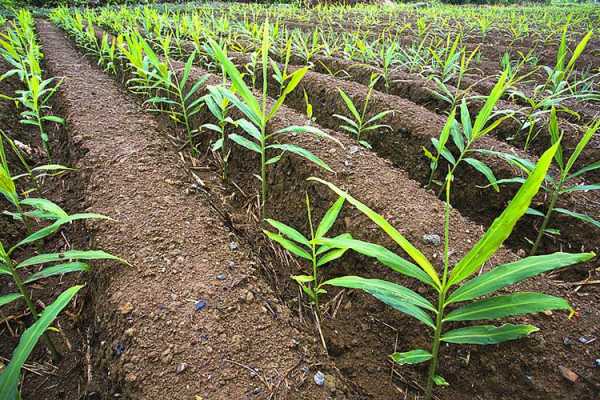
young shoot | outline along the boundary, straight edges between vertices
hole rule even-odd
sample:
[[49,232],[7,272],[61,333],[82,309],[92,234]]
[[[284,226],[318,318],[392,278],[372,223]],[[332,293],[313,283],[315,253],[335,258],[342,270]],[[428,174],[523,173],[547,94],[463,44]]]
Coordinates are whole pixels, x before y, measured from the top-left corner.
[[[433,180],[442,157],[451,165],[450,175],[454,176],[458,167],[463,161],[467,163],[483,175],[493,185],[494,189],[498,190],[494,174],[490,167],[483,162],[470,156],[480,150],[473,148],[477,140],[491,132],[510,115],[504,115],[494,120],[494,108],[505,89],[507,84],[507,71],[505,70],[487,98],[473,124],[472,122],[466,101],[463,99],[460,108],[461,125],[456,122],[456,110],[452,110],[443,128],[439,138],[432,138],[432,143],[435,150],[435,155],[425,148],[423,150],[426,157],[430,159],[430,175],[428,184],[437,183],[440,187],[440,197],[443,190],[443,182]],[[450,137],[458,151],[458,156],[454,155],[447,146]]]
[[[232,89],[222,87],[221,92],[245,117],[236,121],[236,125],[240,127],[249,137],[236,134],[230,134],[228,139],[243,147],[260,155],[260,174],[258,178],[260,182],[260,202],[261,218],[266,218],[266,210],[268,186],[268,168],[280,160],[285,152],[289,152],[305,158],[326,170],[331,171],[330,167],[313,153],[297,145],[286,143],[281,143],[282,139],[291,134],[311,134],[318,137],[336,140],[318,128],[310,126],[290,126],[282,128],[274,132],[267,132],[267,124],[277,113],[283,104],[287,95],[293,91],[307,72],[309,67],[299,68],[291,74],[282,93],[275,101],[273,105],[269,107],[267,102],[270,37],[269,23],[265,22],[263,26],[263,36],[261,49],[262,85],[262,98],[257,98],[253,92],[247,87],[240,72],[227,56],[225,51],[214,41],[210,39],[211,53],[216,61],[220,64],[231,81]],[[271,156],[271,151],[279,151],[279,155]]]
[[369,118],[367,118],[369,102],[372,96],[376,83],[381,76],[372,75],[365,100],[360,111],[349,96],[343,90],[338,88],[339,93],[347,108],[351,116],[347,116],[336,114],[332,115],[345,123],[340,126],[340,128],[352,134],[361,145],[367,148],[371,148],[371,145],[366,141],[362,139],[363,135],[367,132],[382,129],[391,129],[390,125],[378,124],[384,117],[393,112],[393,110],[385,110]]
[[[292,254],[305,260],[311,265],[311,275],[296,275],[291,277],[308,297],[314,307],[317,323],[321,324],[321,317],[319,297],[327,291],[322,289],[318,271],[327,264],[343,256],[347,249],[333,249],[326,245],[317,244],[316,240],[323,238],[333,226],[344,204],[344,198],[340,197],[327,211],[315,229],[313,223],[310,200],[307,193],[306,197],[307,217],[310,235],[308,238],[297,230],[281,222],[266,218],[266,222],[276,229],[278,233],[271,232],[267,230],[263,231],[268,238],[277,243]],[[346,239],[352,239],[351,235],[343,234],[335,238]],[[322,336],[322,344],[326,351],[325,341]]]

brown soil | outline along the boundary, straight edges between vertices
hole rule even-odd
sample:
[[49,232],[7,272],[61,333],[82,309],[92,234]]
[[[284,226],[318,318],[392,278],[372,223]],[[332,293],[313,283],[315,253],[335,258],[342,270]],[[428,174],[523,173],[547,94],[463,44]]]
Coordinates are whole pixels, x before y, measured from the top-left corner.
[[[559,314],[535,316],[518,320],[534,322],[543,328],[542,333],[527,340],[500,346],[478,348],[454,347],[444,349],[442,373],[453,384],[438,394],[444,399],[471,399],[473,392],[485,399],[521,398],[526,399],[562,398],[569,399],[593,399],[589,383],[569,384],[560,377],[557,365],[565,365],[586,377],[592,373],[586,368],[598,348],[595,342],[585,346],[564,344],[565,334],[575,338],[594,331],[598,318],[593,305],[599,294],[587,286],[587,296],[579,296],[568,289],[541,278],[526,285],[520,289],[543,290],[569,296],[581,313],[576,325]],[[342,374],[342,382],[351,379],[353,390],[336,393],[335,398],[363,398],[386,399],[401,396],[415,398],[414,392],[406,390],[416,380],[422,382],[424,372],[417,368],[396,368],[391,378],[385,355],[392,352],[398,337],[399,350],[425,345],[421,329],[411,321],[387,309],[368,296],[354,292],[340,295],[337,315],[331,307],[324,323],[333,361]],[[385,216],[413,242],[419,242],[423,233],[439,232],[441,219],[441,204],[434,196],[423,191],[403,173],[367,151],[349,152],[351,141],[342,134],[329,131],[348,146],[340,149],[308,137],[293,137],[293,141],[322,156],[338,173],[326,174],[327,178],[350,191]],[[303,226],[302,195],[306,188],[305,177],[323,172],[294,157],[286,157],[271,174],[271,212],[274,217],[298,227]],[[453,212],[452,235],[453,259],[464,253],[482,229]],[[342,263],[338,263],[325,274],[356,273],[394,279],[393,274],[358,257],[348,257]],[[297,308],[296,288],[289,283],[288,274],[298,272],[298,266],[281,263],[271,272],[275,275],[269,280],[282,283],[274,289],[283,296],[287,304]],[[345,227],[359,237],[382,242],[381,234],[355,212],[346,210],[343,220]],[[233,180],[245,188],[250,187],[253,159],[243,152],[236,151],[232,166]],[[150,126],[117,126],[117,139],[124,140],[132,137],[143,142],[150,135],[155,141],[159,141],[151,119],[142,118]],[[239,203],[240,195],[235,192],[229,203],[237,213],[232,215],[235,226],[244,232],[246,237],[257,238],[257,226],[248,219]],[[304,117],[284,107],[269,129],[276,129],[287,124],[303,124],[308,122]],[[60,56],[70,61],[77,58],[55,30],[45,26],[46,34],[53,39],[52,45],[61,48]],[[312,186],[309,190],[320,213],[331,199],[331,194],[319,186]],[[114,119],[119,113],[110,113],[112,103],[132,114],[141,112],[111,92],[110,104],[100,103]],[[161,164],[154,173],[178,175],[183,172],[174,169],[173,151],[162,145],[161,161],[167,152],[173,164]],[[97,77],[98,70],[71,61],[88,74],[87,81],[100,82],[104,90],[114,91],[105,78]],[[133,281],[119,294],[136,296],[136,291],[143,290],[138,279],[129,277]],[[160,390],[166,394],[171,387],[173,376],[167,373],[165,378],[157,383],[147,382],[147,386],[163,386]],[[439,260],[439,249],[434,246],[421,246],[430,259]],[[181,279],[171,284],[183,290],[195,283],[198,277],[190,277],[189,281]],[[146,320],[136,320],[140,329],[153,330],[146,325],[157,323]],[[115,234],[110,238],[127,250],[125,239]],[[496,261],[514,258],[510,253],[501,250]],[[113,381],[126,372],[114,368]],[[95,129],[98,142],[107,134]],[[205,75],[204,71],[195,68],[194,77]],[[149,180],[141,170],[136,180]],[[80,85],[85,85],[75,74],[72,79]],[[94,189],[104,193],[103,185],[98,184]],[[212,191],[215,186],[207,179],[206,184]],[[120,135],[121,128],[128,134],[124,139]],[[138,184],[129,180],[127,189]],[[189,204],[177,197],[177,204]],[[116,294],[109,285],[107,293]],[[295,199],[290,199],[290,193],[296,193]],[[144,204],[136,204],[144,212]],[[217,399],[223,392],[214,392]],[[81,100],[81,92],[74,99]],[[154,293],[158,289],[153,281]],[[145,196],[152,195],[142,190]],[[154,366],[145,366],[152,371]],[[298,398],[290,394],[287,398]]]
[[[102,247],[128,260],[132,266],[105,266],[91,281],[94,295],[88,308],[93,350],[88,368],[82,371],[86,378],[88,395],[104,398],[119,396],[149,399],[178,398],[240,399],[245,398],[319,398],[317,387],[306,382],[313,367],[309,358],[312,345],[294,325],[287,311],[256,276],[257,264],[247,252],[237,248],[239,241],[231,230],[225,227],[209,204],[186,192],[190,182],[156,122],[121,92],[112,80],[93,67],[70,46],[60,31],[45,21],[37,24],[51,74],[66,77],[59,94],[73,138],[87,153],[78,163],[85,182],[82,192],[86,207],[114,217],[119,222],[90,227],[97,247]],[[196,304],[200,299],[207,303],[201,310]]]

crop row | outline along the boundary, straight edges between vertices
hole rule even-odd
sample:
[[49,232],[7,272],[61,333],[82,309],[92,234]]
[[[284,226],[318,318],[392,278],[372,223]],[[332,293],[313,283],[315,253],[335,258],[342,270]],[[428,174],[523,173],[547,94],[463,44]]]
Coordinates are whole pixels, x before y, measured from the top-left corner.
[[[2,237],[0,243],[0,276],[7,290],[0,293],[0,306],[7,310],[25,308],[25,315],[29,315],[31,322],[23,332],[9,362],[0,374],[0,392],[2,399],[19,399],[21,370],[37,343],[42,338],[53,359],[58,360],[62,355],[48,331],[59,314],[66,308],[83,286],[77,284],[63,290],[40,311],[37,299],[33,297],[31,287],[44,282],[49,278],[89,271],[93,260],[122,260],[102,250],[80,250],[72,248],[54,252],[47,242],[62,229],[75,221],[86,220],[107,220],[106,216],[90,212],[70,214],[43,195],[54,182],[53,177],[69,172],[71,168],[51,162],[51,139],[48,133],[52,124],[64,125],[64,120],[51,112],[51,101],[60,83],[56,78],[44,78],[42,67],[43,55],[35,33],[34,20],[30,12],[22,10],[16,14],[16,18],[6,23],[2,37],[0,55],[9,69],[3,72],[2,79],[18,80],[20,88],[13,93],[1,93],[0,98],[14,103],[19,114],[20,124],[34,128],[33,133],[39,134],[39,142],[33,137],[26,138],[30,143],[20,142],[9,133],[0,131],[0,190],[3,212],[11,218],[9,232],[19,232],[15,237]],[[26,150],[40,142],[45,154],[45,163],[32,164],[31,156]]]
[[[152,45],[136,31],[123,30],[115,37],[94,30],[92,19],[85,25],[81,16],[72,17],[63,9],[53,14],[53,19],[72,35],[80,46],[94,53],[104,67],[122,75],[131,89],[145,96],[154,111],[167,114],[180,123],[187,139],[185,144],[193,149],[198,145],[194,139],[202,127],[218,133],[212,149],[221,155],[222,166],[243,158],[246,170],[246,157],[258,163],[261,218],[279,232],[266,232],[267,236],[301,259],[305,259],[312,264],[312,274],[294,277],[315,305],[325,285],[361,289],[394,308],[415,318],[433,330],[430,350],[417,349],[391,356],[399,364],[412,364],[431,361],[426,393],[431,398],[433,383],[446,384],[445,380],[436,373],[440,342],[455,343],[490,344],[518,338],[537,330],[532,325],[479,325],[448,330],[444,325],[454,321],[492,319],[555,308],[568,308],[567,304],[555,297],[540,294],[518,293],[479,300],[474,299],[531,276],[589,258],[594,255],[561,253],[531,257],[493,268],[479,277],[468,281],[500,248],[544,181],[550,179],[546,172],[555,159],[561,167],[562,147],[555,127],[552,146],[535,164],[520,160],[521,165],[530,168],[514,198],[475,246],[450,266],[449,242],[450,232],[460,231],[452,222],[460,217],[451,208],[454,167],[441,181],[444,204],[432,199],[430,204],[444,211],[444,248],[441,268],[436,268],[431,261],[385,219],[389,212],[377,213],[349,194],[377,190],[376,201],[394,196],[410,198],[409,190],[415,190],[421,200],[432,196],[417,188],[396,170],[385,173],[395,177],[387,185],[371,184],[382,176],[367,176],[364,171],[388,169],[372,167],[381,160],[358,147],[359,157],[353,158],[352,173],[345,177],[327,175],[331,182],[316,178],[322,198],[332,198],[325,194],[329,188],[338,197],[308,238],[289,225],[312,225],[310,201],[308,207],[309,223],[280,222],[265,216],[275,216],[278,207],[289,207],[289,189],[273,187],[272,175],[281,174],[281,163],[292,163],[289,153],[307,159],[310,163],[294,161],[296,172],[307,171],[305,165],[314,165],[321,169],[341,171],[347,165],[325,148],[322,143],[348,143],[348,138],[310,123],[306,118],[286,109],[283,104],[300,84],[308,81],[308,66],[289,71],[283,77],[279,91],[274,90],[269,78],[271,64],[269,57],[271,28],[267,22],[262,26],[257,79],[263,83],[254,90],[246,83],[238,68],[227,56],[227,51],[209,37],[202,46],[212,60],[212,68],[223,75],[211,75],[194,66],[197,55],[194,51],[183,64],[170,59],[171,49],[167,40]],[[398,272],[429,286],[438,306],[408,288],[386,280],[348,276],[321,281],[318,275],[318,268],[342,256],[350,250],[371,257]],[[434,143],[439,154],[430,156],[438,162],[442,156],[451,160],[445,145],[451,139],[462,153],[472,142],[483,137],[498,125],[488,120],[508,78],[505,72],[473,122],[468,124],[465,111],[461,110],[462,126],[457,123],[453,112],[441,128],[441,136]],[[326,237],[346,202],[382,229],[379,235],[388,236],[387,242],[396,243],[411,260],[407,260],[379,245],[354,238],[361,231],[346,232],[333,237]],[[196,112],[197,99],[203,99],[210,114]],[[567,177],[579,154],[575,153],[563,169]],[[587,129],[583,147],[598,127]],[[473,300],[459,308],[449,307],[452,303]],[[226,177],[240,169],[228,164]],[[353,121],[347,126],[360,130],[360,123]],[[462,155],[451,164],[455,167],[466,158]],[[427,207],[425,200],[410,207]],[[241,150],[248,156],[230,157]],[[351,112],[358,120],[365,116]],[[341,178],[346,191],[339,189]],[[551,112],[551,121],[556,121],[556,114]],[[351,102],[343,101],[351,111]],[[545,219],[554,211],[551,206]],[[200,144],[210,136],[203,135]]]

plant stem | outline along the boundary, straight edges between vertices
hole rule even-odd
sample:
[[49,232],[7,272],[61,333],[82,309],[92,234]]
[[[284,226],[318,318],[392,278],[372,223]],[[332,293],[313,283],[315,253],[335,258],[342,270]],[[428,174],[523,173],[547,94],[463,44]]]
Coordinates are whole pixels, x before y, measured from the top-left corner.
[[[27,307],[31,313],[33,320],[36,321],[39,319],[39,315],[31,298],[25,287],[25,285],[21,277],[15,267],[14,263],[10,257],[7,257],[6,263],[11,273],[14,282],[20,294],[22,295]],[[53,360],[59,360],[63,357],[58,351],[52,341],[47,332],[46,331],[43,335],[46,342],[47,346],[51,353]]]
[[551,215],[558,199],[561,186],[562,188],[562,182],[553,190],[550,203],[542,224],[539,230],[534,244],[530,252],[530,256],[534,256],[537,252],[543,238],[544,233],[549,223]]
[[434,378],[435,376],[438,362],[438,358],[443,321],[443,316],[445,297],[445,291],[443,291],[440,296],[438,304],[438,312],[436,318],[436,325],[434,333],[434,337],[432,345],[432,357],[429,368],[428,377],[425,395],[425,400],[431,400],[433,391]]
[[442,286],[439,298],[436,319],[436,323],[434,333],[434,337],[432,345],[432,358],[430,364],[426,389],[425,400],[431,400],[432,396],[434,380],[437,368],[441,334],[442,332],[446,293],[448,289],[447,285],[449,266],[449,238],[450,210],[451,206],[450,201],[451,189],[451,185],[453,178],[452,171],[450,171],[447,176],[445,181],[446,197],[444,215],[444,268],[442,278]]
[[266,134],[264,125],[261,130],[261,138],[260,142],[261,156],[261,197],[260,202],[261,210],[260,215],[263,220],[266,218],[267,184],[267,176],[266,153],[266,145],[265,140]]

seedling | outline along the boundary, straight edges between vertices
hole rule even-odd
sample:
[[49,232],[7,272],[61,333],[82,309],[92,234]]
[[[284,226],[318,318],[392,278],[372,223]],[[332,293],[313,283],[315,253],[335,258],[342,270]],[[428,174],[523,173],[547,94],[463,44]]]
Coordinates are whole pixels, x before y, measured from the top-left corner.
[[[444,158],[451,166],[450,175],[454,176],[457,168],[463,161],[469,164],[479,172],[498,190],[494,174],[490,167],[480,160],[469,156],[480,151],[472,147],[478,140],[492,131],[510,115],[504,115],[492,121],[494,108],[506,88],[507,80],[507,71],[505,70],[491,92],[472,124],[469,110],[465,100],[462,100],[460,111],[462,126],[455,121],[455,110],[452,111],[443,128],[439,138],[432,138],[432,144],[436,151],[435,155],[423,148],[424,153],[430,160],[430,174],[428,186],[434,182],[433,177],[439,165],[440,158]],[[450,137],[458,151],[458,157],[454,156],[447,146]],[[438,181],[440,188],[439,196],[442,194],[443,184]]]
[[[275,116],[285,100],[286,96],[294,90],[308,70],[308,66],[298,69],[292,73],[284,90],[271,107],[267,108],[267,88],[269,59],[268,55],[270,44],[269,25],[266,21],[263,27],[263,40],[261,48],[261,60],[263,83],[262,101],[258,100],[246,85],[241,74],[227,56],[223,49],[214,41],[210,40],[211,53],[224,70],[232,83],[233,91],[224,87],[220,90],[245,117],[235,122],[251,138],[236,134],[230,134],[229,139],[241,146],[260,155],[260,174],[259,179],[261,184],[260,201],[261,217],[266,218],[266,210],[268,183],[268,169],[270,165],[277,163],[285,152],[290,152],[305,158],[324,169],[331,171],[330,167],[319,158],[309,151],[296,145],[278,142],[287,135],[305,133],[332,140],[332,137],[316,127],[308,126],[291,126],[280,129],[272,133],[267,133],[267,124]],[[268,153],[273,150],[281,150],[280,154],[270,158]]]
[[367,132],[382,129],[391,129],[390,125],[378,124],[384,117],[393,112],[393,110],[385,110],[367,119],[368,106],[375,86],[380,76],[372,75],[370,83],[368,87],[368,91],[360,112],[358,110],[351,98],[341,89],[338,88],[339,93],[347,108],[351,115],[349,117],[337,114],[332,115],[346,123],[339,126],[340,128],[354,135],[356,140],[362,145],[367,148],[371,148],[371,145],[361,137]]
[[[309,298],[315,309],[317,324],[321,323],[321,315],[319,301],[320,295],[327,293],[321,286],[318,270],[327,264],[343,256],[347,249],[333,249],[326,245],[317,245],[316,240],[323,238],[333,226],[343,206],[345,199],[341,197],[327,210],[316,229],[313,228],[312,209],[308,195],[306,195],[307,218],[310,231],[310,240],[295,229],[281,222],[266,218],[266,221],[280,233],[271,232],[267,230],[263,231],[269,239],[279,244],[292,254],[308,261],[312,266],[311,275],[297,275],[290,277],[296,281],[303,291]],[[350,234],[342,234],[336,238],[352,239]],[[327,350],[324,338],[321,336],[323,347]],[[319,332],[323,331],[319,327]]]

